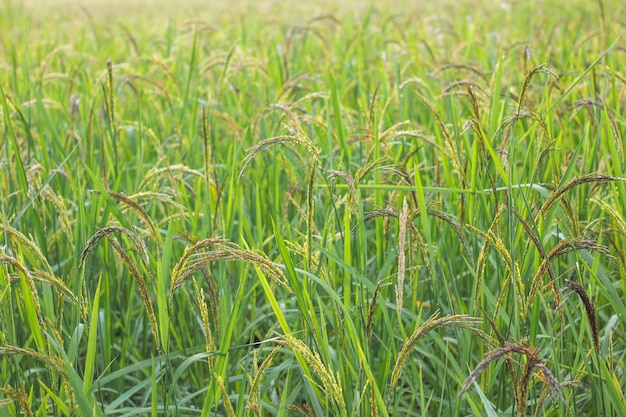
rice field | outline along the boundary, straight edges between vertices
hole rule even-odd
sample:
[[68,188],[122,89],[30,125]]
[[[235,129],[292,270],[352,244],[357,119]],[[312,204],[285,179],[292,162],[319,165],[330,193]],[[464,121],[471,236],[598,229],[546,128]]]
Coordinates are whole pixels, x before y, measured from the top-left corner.
[[293,2],[236,0],[227,3],[57,0],[0,0],[0,416],[573,416],[626,416],[626,147],[626,6],[620,1],[471,1]]

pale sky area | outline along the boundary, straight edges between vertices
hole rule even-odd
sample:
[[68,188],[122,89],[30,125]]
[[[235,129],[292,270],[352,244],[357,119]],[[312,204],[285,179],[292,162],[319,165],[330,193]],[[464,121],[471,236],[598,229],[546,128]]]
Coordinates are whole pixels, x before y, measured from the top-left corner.
[[[238,14],[249,14],[263,13],[278,17],[287,15],[295,19],[300,15],[305,19],[311,16],[327,14],[343,9],[354,10],[363,10],[370,4],[368,0],[318,0],[312,1],[286,0],[163,0],[7,0],[14,4],[22,4],[28,10],[34,14],[52,11],[63,14],[88,10],[94,19],[100,19],[112,16],[127,16],[142,13],[149,15],[173,14],[192,15],[196,17],[208,17],[223,14],[233,13]],[[377,0],[375,4],[381,4],[386,1]]]

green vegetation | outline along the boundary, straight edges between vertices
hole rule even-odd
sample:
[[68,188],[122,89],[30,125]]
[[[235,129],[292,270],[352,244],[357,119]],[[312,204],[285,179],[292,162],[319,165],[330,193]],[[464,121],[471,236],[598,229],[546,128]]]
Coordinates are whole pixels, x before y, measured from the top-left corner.
[[618,1],[484,2],[442,2],[418,7],[397,3],[347,7],[259,3],[247,11],[235,2],[230,10],[137,6],[113,10],[104,5],[88,9],[63,2],[46,11],[4,0],[0,11],[0,416],[268,415],[343,416],[626,416],[626,192],[625,171],[626,94],[625,5]]

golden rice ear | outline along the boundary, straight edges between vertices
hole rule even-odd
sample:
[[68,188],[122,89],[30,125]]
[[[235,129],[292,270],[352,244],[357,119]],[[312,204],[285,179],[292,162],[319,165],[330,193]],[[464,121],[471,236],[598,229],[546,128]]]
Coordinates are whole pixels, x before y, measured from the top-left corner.
[[536,223],[545,216],[550,209],[565,193],[578,186],[584,184],[597,183],[601,184],[610,182],[625,181],[626,179],[624,178],[615,177],[603,174],[588,174],[573,178],[569,180],[554,190],[546,200],[534,219]]
[[461,163],[458,157],[457,149],[450,132],[436,108],[430,103],[420,94],[416,91],[414,91],[419,100],[423,103],[435,118],[437,124],[441,130],[444,138],[445,150],[446,156],[452,160],[452,163],[457,175],[460,180],[462,188],[466,188],[467,183]]
[[526,93],[534,76],[539,73],[543,73],[547,74],[554,79],[558,81],[558,75],[545,66],[545,63],[540,65],[536,65],[528,72],[526,76],[519,96],[518,103],[518,109],[517,114],[519,115],[521,111]]
[[294,351],[301,355],[304,360],[320,378],[325,391],[337,404],[345,415],[346,409],[345,401],[339,377],[339,374],[334,374],[326,368],[317,352],[312,352],[304,342],[289,335],[284,335],[277,342],[278,344],[289,347]]
[[54,276],[54,272],[53,269],[37,244],[22,233],[8,224],[4,221],[0,221],[0,232],[4,233],[8,236],[8,240],[10,247],[18,246],[22,250],[26,249],[37,261],[40,265],[39,267],[45,271],[49,276]]
[[617,230],[622,236],[626,236],[626,221],[618,211],[612,206],[604,200],[599,199],[594,197],[590,201],[598,206],[610,216],[615,221]]
[[149,260],[147,250],[143,241],[133,232],[125,228],[117,226],[108,226],[95,233],[88,241],[86,246],[81,254],[81,258],[78,269],[80,272],[84,266],[86,258],[101,240],[106,237],[108,241],[114,249],[115,256],[122,262],[136,282],[148,316],[157,351],[161,349],[158,326],[150,294],[147,286],[146,281],[136,264],[132,261],[127,252],[111,234],[118,233],[126,236],[132,241],[135,249],[142,255],[143,261],[149,271]]
[[66,285],[64,282],[55,276],[50,274],[45,271],[38,270],[32,271],[28,271],[25,266],[20,263],[17,259],[4,254],[0,254],[0,264],[10,265],[17,269],[21,272],[30,275],[30,279],[48,284],[58,289],[60,293],[60,298],[67,296],[72,302],[77,302],[77,298]]
[[484,238],[484,242],[478,257],[476,273],[476,279],[474,291],[473,311],[478,311],[480,306],[482,290],[482,285],[484,278],[488,258],[489,248],[494,245],[493,238],[494,232],[499,226],[499,221],[505,208],[505,205],[500,205],[497,210],[493,220],[489,229],[486,233],[468,224],[467,227],[471,230],[482,236]]
[[172,270],[170,291],[172,292],[183,284],[179,283],[180,277],[183,273],[188,263],[195,253],[204,251],[212,247],[218,247],[227,245],[227,240],[217,237],[215,238],[211,238],[203,239],[197,242],[192,246],[186,248],[182,256]]
[[[122,193],[115,192],[111,190],[108,190],[108,193],[111,197],[127,206],[131,211],[135,213],[138,218],[146,225],[149,234],[152,238],[157,244],[160,250],[161,248],[161,235],[147,212],[143,209],[144,208],[140,205],[130,197]],[[149,268],[149,263],[145,265]]]
[[132,261],[126,252],[117,241],[107,236],[110,243],[115,250],[115,253],[135,279],[148,316],[152,333],[155,340],[156,350],[160,352],[161,346],[161,340],[159,336],[159,329],[153,307],[152,300],[143,275]]
[[[14,388],[9,384],[3,387],[0,387],[0,392],[6,396],[14,401],[24,414],[28,417],[33,417],[34,415],[30,405],[31,402],[26,391],[26,387],[25,382],[22,382],[22,387]],[[12,401],[8,401],[4,400],[5,401],[0,401],[0,406],[6,405]]]
[[314,187],[315,175],[318,161],[316,156],[313,161],[310,168],[307,187],[307,202],[306,231],[307,229],[306,263],[309,270],[311,270],[313,263],[313,234],[316,229],[314,218],[314,211],[315,207],[314,200]]
[[244,164],[239,174],[240,179],[258,153],[276,144],[298,144],[303,146],[307,152],[313,156],[315,160],[317,160],[321,152],[311,141],[306,135],[301,132],[296,132],[296,135],[287,135],[277,136],[266,139],[251,147],[247,150],[247,154],[243,161]]
[[0,254],[0,265],[10,265],[16,270],[20,272],[25,279],[27,289],[30,294],[34,307],[37,320],[41,329],[45,329],[46,327],[41,311],[41,307],[39,301],[39,297],[32,275],[24,265],[16,259],[4,254]]
[[100,241],[105,237],[109,238],[111,233],[118,233],[126,236],[130,239],[134,246],[134,249],[139,252],[146,266],[149,267],[149,260],[148,251],[143,241],[133,232],[123,227],[117,226],[108,226],[99,230],[89,238],[86,245],[81,254],[78,270],[81,271],[85,264],[85,261],[90,252],[95,248]]
[[516,399],[517,413],[518,417],[522,417],[526,415],[526,408],[530,379],[533,369],[539,370],[552,390],[552,394],[555,398],[562,399],[561,389],[561,385],[545,365],[539,356],[536,348],[526,346],[516,342],[507,342],[502,346],[494,349],[486,354],[484,358],[469,375],[465,381],[458,395],[461,396],[466,393],[474,382],[487,367],[491,363],[503,357],[506,357],[512,353],[523,354],[526,358],[526,362],[523,368],[516,394]]
[[227,391],[226,390],[222,377],[219,375],[214,373],[213,375],[216,379],[221,392],[223,405],[226,411],[226,415],[229,417],[235,417],[235,413]]
[[271,364],[272,360],[283,347],[279,345],[274,348],[257,369],[251,382],[249,392],[247,406],[245,407],[253,411],[256,416],[262,416],[259,398],[260,394],[260,386],[263,374]]
[[0,347],[0,356],[19,355],[23,355],[31,358],[49,367],[67,379],[67,373],[64,364],[60,358],[51,357],[41,353],[33,349],[7,345]]
[[358,201],[356,185],[356,181],[352,174],[345,169],[340,171],[336,170],[330,170],[329,173],[328,178],[334,182],[335,178],[340,178],[345,181],[348,187],[349,195],[349,205],[352,211],[352,212],[356,212],[357,208],[356,205]]
[[[597,252],[603,254],[607,254],[607,248],[598,244],[594,240],[579,238],[574,238],[570,239],[561,239],[554,248],[548,252],[547,259],[543,260],[533,278],[531,283],[531,287],[527,299],[527,310],[531,308],[534,299],[543,281],[543,277],[549,269],[549,263],[553,260],[561,255],[581,250],[588,250]],[[557,305],[561,304],[561,297],[556,282],[551,280],[550,285]]]
[[258,254],[254,252],[240,248],[238,245],[220,238],[210,238],[201,240],[191,247],[187,248],[183,255],[173,269],[170,290],[170,302],[173,293],[190,277],[195,273],[205,268],[208,264],[219,261],[229,261],[236,260],[245,261],[253,264],[265,272],[271,278],[290,292],[292,291],[282,270],[275,265],[263,254]]
[[464,315],[451,315],[438,318],[439,312],[437,311],[415,330],[413,334],[405,341],[399,353],[391,375],[390,388],[393,389],[399,380],[404,367],[408,360],[410,354],[417,341],[432,330],[438,327],[451,327],[464,328],[472,331],[477,334],[482,334],[483,337],[488,337],[473,325],[480,324],[481,320],[477,318]]
[[[208,308],[204,295],[204,291],[198,286],[196,279],[192,276],[192,281],[196,297],[205,336],[205,347],[207,352],[214,351],[216,347],[214,338],[211,329],[209,321],[209,317]],[[212,371],[212,367],[214,360],[214,356],[209,356],[207,359],[209,367],[210,367]]]
[[564,401],[561,388],[562,384],[558,382],[558,381],[552,372],[547,368],[543,362],[539,362],[534,366],[543,374],[544,380],[550,388],[552,394],[557,400]]

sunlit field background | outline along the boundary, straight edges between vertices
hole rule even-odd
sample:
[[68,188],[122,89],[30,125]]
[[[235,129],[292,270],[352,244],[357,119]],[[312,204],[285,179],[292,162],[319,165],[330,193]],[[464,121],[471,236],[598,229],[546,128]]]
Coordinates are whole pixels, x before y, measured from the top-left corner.
[[0,0],[0,416],[601,416],[626,417],[626,196],[624,144],[626,129],[626,8],[622,1],[470,1],[387,2],[183,1]]

